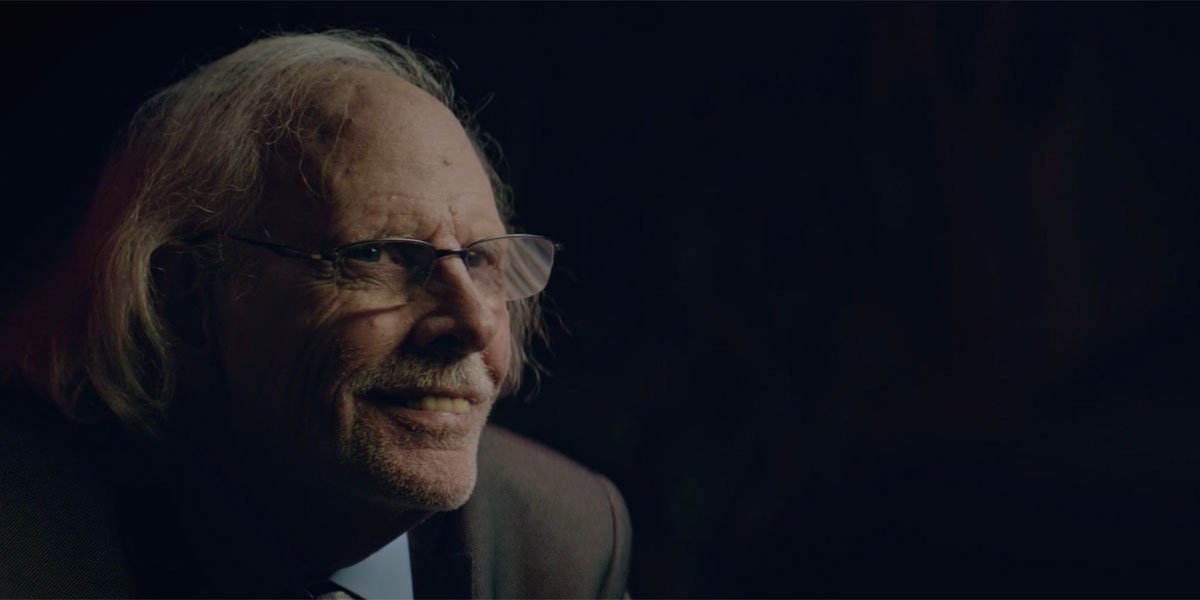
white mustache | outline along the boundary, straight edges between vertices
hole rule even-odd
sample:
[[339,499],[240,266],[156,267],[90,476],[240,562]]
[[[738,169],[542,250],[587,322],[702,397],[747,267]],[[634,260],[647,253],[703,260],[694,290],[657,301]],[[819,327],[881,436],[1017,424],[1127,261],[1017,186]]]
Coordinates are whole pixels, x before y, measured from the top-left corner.
[[491,371],[484,362],[481,354],[476,353],[464,356],[453,362],[436,361],[413,355],[391,357],[383,364],[369,371],[359,373],[353,378],[352,389],[356,392],[364,392],[372,390],[444,390],[470,393],[481,399],[490,399],[496,395],[497,387]]

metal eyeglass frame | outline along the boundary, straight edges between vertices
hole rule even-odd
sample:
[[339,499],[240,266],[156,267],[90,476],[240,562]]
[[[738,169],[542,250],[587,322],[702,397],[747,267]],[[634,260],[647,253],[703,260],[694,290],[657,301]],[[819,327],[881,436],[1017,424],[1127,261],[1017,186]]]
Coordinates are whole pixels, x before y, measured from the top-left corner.
[[544,236],[532,234],[507,234],[476,240],[459,249],[440,249],[423,240],[401,237],[380,238],[355,242],[336,247],[327,251],[306,251],[289,246],[226,233],[213,233],[199,237],[212,237],[231,240],[266,249],[283,257],[308,259],[329,262],[340,272],[343,259],[342,255],[348,250],[358,247],[381,243],[398,242],[430,248],[433,252],[434,258],[423,272],[418,285],[424,288],[432,274],[434,265],[442,259],[451,256],[457,256],[467,265],[466,259],[473,246],[498,239],[529,238],[549,241],[553,246],[555,254],[563,250],[563,245]]

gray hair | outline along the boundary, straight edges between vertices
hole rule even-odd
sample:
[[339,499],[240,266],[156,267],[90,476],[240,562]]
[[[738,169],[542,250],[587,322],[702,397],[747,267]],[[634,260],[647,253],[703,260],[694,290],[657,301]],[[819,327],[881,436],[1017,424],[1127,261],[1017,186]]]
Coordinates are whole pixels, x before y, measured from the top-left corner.
[[[470,114],[456,100],[446,71],[440,64],[382,36],[339,30],[313,34],[279,35],[258,40],[199,69],[181,81],[158,92],[140,107],[100,179],[91,208],[66,262],[20,304],[3,327],[0,367],[8,378],[21,378],[71,417],[85,420],[98,413],[111,412],[131,430],[155,434],[172,400],[179,362],[177,342],[161,319],[151,259],[162,249],[185,246],[188,239],[205,232],[234,230],[252,218],[263,194],[266,157],[272,146],[297,135],[304,110],[333,87],[348,68],[368,69],[398,75],[438,99],[456,114],[473,141],[490,178],[500,215],[508,223],[512,213],[505,187],[489,163]],[[543,333],[537,299],[509,303],[514,354],[504,392],[518,388],[532,338]]]

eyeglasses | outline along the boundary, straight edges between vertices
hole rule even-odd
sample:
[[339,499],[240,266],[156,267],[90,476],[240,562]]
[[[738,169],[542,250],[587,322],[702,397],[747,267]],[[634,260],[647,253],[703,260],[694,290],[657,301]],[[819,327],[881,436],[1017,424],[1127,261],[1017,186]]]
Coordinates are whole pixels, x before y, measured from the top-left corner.
[[274,243],[227,234],[215,234],[217,238],[228,239],[269,250],[282,257],[309,259],[331,263],[337,273],[349,283],[370,287],[385,287],[406,298],[411,291],[425,286],[431,276],[437,261],[453,256],[462,260],[478,290],[486,297],[508,301],[524,299],[539,293],[547,284],[556,252],[563,246],[542,236],[523,234],[509,234],[478,240],[459,249],[439,249],[425,241],[407,238],[390,238],[362,241],[338,247],[328,251],[310,252]]

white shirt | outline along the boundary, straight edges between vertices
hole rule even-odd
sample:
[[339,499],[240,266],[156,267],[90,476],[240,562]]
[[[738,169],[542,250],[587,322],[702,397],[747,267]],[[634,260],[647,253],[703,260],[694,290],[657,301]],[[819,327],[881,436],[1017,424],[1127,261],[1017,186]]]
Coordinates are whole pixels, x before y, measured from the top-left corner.
[[406,533],[358,563],[334,572],[329,579],[333,582],[360,597],[369,600],[413,599],[413,586],[407,533]]

